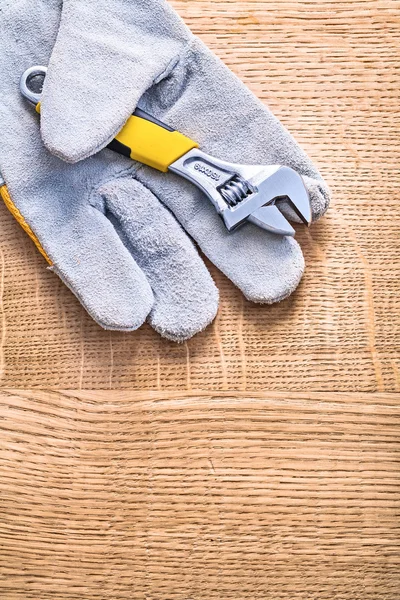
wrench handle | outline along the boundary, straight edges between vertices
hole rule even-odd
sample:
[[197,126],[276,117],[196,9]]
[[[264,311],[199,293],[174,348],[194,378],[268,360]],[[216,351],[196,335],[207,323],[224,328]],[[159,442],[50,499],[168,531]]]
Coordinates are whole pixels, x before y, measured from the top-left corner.
[[[137,108],[121,130],[107,147],[118,153],[163,172],[167,172],[170,165],[193,148],[198,148],[198,144],[141,109]],[[36,111],[40,114],[40,101],[36,106]]]
[[167,172],[170,165],[192,149],[198,147],[197,143],[175,130],[141,109],[137,108],[122,129],[108,146],[108,148],[132,159],[163,172]]
[[[110,149],[163,172],[167,171],[170,165],[192,149],[197,148],[198,144],[189,138],[171,128],[143,110],[137,108],[113,141],[108,145]],[[40,114],[40,107],[41,91],[32,91],[29,82],[32,78],[41,75],[44,81],[47,71],[47,67],[41,66],[33,66],[23,73],[20,80],[20,89],[23,96],[36,106],[36,111]]]

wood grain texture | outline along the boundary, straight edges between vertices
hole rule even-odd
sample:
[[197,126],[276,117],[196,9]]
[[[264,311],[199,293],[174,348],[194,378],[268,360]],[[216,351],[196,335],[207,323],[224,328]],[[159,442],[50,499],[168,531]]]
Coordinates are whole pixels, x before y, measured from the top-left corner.
[[297,234],[307,261],[307,272],[297,292],[288,300],[271,308],[252,305],[213,267],[211,271],[221,291],[221,307],[215,324],[186,344],[178,345],[160,339],[147,325],[132,334],[103,332],[83,311],[74,297],[50,271],[4,207],[0,205],[0,384],[13,387],[101,388],[243,390],[400,391],[399,329],[400,221],[399,185],[400,58],[400,5],[399,1],[365,0],[278,0],[248,1],[240,0],[181,0],[173,3],[191,28],[231,67],[286,125],[317,164],[334,192],[334,202],[327,216],[308,231],[301,228]]
[[400,528],[399,477],[400,441],[398,396],[394,394],[287,394],[281,393],[204,396],[179,393],[85,392],[54,393],[5,390],[0,394],[0,597],[6,600],[168,600],[172,599],[299,600],[398,600],[400,585]]

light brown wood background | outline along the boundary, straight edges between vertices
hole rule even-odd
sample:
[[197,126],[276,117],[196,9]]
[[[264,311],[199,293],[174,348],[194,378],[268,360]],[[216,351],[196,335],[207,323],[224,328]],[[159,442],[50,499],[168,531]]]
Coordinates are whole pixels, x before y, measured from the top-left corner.
[[183,346],[161,340],[147,325],[134,334],[106,333],[92,322],[69,291],[51,273],[4,207],[0,206],[0,434],[0,599],[10,600],[400,600],[400,347],[399,286],[400,264],[400,1],[237,1],[183,0],[173,3],[187,22],[274,111],[314,159],[335,194],[328,216],[309,230],[298,229],[308,268],[300,288],[290,299],[274,307],[251,306],[221,274],[211,269],[221,291],[221,308],[215,324]]
[[399,404],[395,394],[291,394],[279,393],[221,396],[150,392],[29,392],[8,390],[0,396],[1,457],[0,464],[0,597],[9,600],[210,600],[398,600],[400,587]]
[[0,205],[0,277],[1,287],[0,386],[54,386],[66,388],[192,389],[279,390],[400,391],[399,332],[400,216],[400,98],[400,5],[399,1],[351,0],[288,1],[193,0],[175,2],[175,6],[186,21],[271,108],[296,137],[319,166],[334,193],[332,207],[324,219],[308,231],[300,228],[298,236],[307,261],[307,272],[297,292],[289,300],[272,307],[253,306],[215,269],[211,270],[221,291],[221,307],[214,325],[181,346],[161,339],[148,325],[131,334],[101,331],[56,276],[47,271],[44,261],[4,207]]

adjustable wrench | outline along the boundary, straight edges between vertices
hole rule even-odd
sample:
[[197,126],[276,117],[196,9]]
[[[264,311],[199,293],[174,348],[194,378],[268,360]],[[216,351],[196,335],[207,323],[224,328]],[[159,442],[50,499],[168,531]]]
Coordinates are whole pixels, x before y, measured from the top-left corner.
[[[163,172],[171,171],[185,178],[198,187],[209,199],[218,213],[222,218],[227,229],[231,231],[248,221],[270,232],[283,235],[294,236],[295,231],[276,205],[276,200],[285,199],[304,224],[309,225],[311,221],[311,210],[309,196],[301,175],[291,168],[283,165],[244,165],[227,162],[211,156],[200,150],[197,143],[142,110],[138,107],[108,147],[112,150]],[[33,104],[39,113],[41,94],[47,68],[42,66],[34,66],[24,72],[20,81],[20,89],[23,96]]]

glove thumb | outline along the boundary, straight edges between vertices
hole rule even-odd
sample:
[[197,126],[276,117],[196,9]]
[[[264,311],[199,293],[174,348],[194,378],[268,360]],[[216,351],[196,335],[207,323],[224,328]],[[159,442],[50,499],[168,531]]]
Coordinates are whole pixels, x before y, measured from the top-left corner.
[[44,143],[52,153],[68,162],[76,162],[95,153],[108,144],[121,128],[134,110],[141,96],[153,83],[161,79],[173,68],[178,55],[190,32],[169,5],[159,0],[112,0],[64,0],[59,31],[52,54],[44,86],[41,107],[41,132]]

